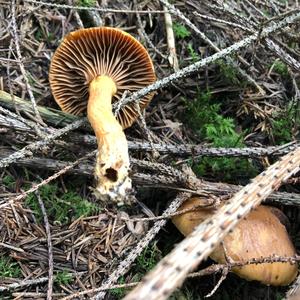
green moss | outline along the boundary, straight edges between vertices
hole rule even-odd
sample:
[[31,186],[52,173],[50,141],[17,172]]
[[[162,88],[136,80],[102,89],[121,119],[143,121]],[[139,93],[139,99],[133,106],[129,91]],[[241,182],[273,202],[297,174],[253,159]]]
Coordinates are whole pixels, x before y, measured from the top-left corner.
[[[219,103],[215,103],[212,98],[210,92],[199,94],[198,98],[193,101],[185,101],[186,107],[186,111],[185,118],[188,124],[199,137],[208,142],[214,147],[223,147],[227,148],[232,147],[242,147],[244,146],[243,142],[244,132],[238,133],[235,129],[235,123],[233,119],[228,117],[223,116],[220,112],[221,108]],[[247,159],[237,158],[229,158],[223,157],[219,158],[207,157],[203,157],[199,163],[195,163],[191,162],[193,169],[197,175],[202,176],[209,174],[215,177],[224,178],[228,180],[234,178],[243,174],[243,176],[252,176],[256,174],[256,170],[252,164]]]
[[300,128],[300,109],[298,108],[297,107],[297,103],[290,103],[287,108],[273,114],[273,118],[271,122],[272,126],[272,132],[274,139],[275,144],[284,144],[290,142],[294,137],[293,138],[293,133],[298,131]]
[[65,285],[71,283],[73,279],[72,276],[72,274],[65,270],[61,271],[60,271],[55,274],[55,278],[54,282],[60,285]]
[[188,43],[187,48],[188,51],[190,56],[191,57],[193,62],[195,62],[201,59],[200,58],[200,57],[196,52],[193,47],[192,43]]
[[[115,298],[113,299],[122,299],[126,294],[126,289],[124,288],[115,288],[110,290],[110,294]],[[117,282],[117,284],[124,284],[125,282],[125,277],[123,276],[121,276]]]
[[273,72],[274,72],[284,77],[287,77],[288,75],[288,68],[286,64],[279,60],[276,60],[273,65]]
[[43,33],[41,29],[39,28],[35,31],[34,36],[37,42],[38,40],[39,42],[42,41],[43,37]]
[[11,175],[7,175],[3,177],[2,182],[7,188],[11,189],[15,188],[15,180]]
[[173,30],[176,38],[181,39],[183,39],[190,36],[191,34],[191,33],[185,26],[175,22],[173,24]]
[[177,290],[167,299],[170,300],[199,300],[204,299],[198,296],[198,298],[195,298],[195,295],[192,294],[194,293],[186,288],[182,288],[181,290]]
[[[43,186],[38,190],[45,206],[47,213],[48,218],[54,222],[58,224],[66,224],[77,218],[81,216],[87,216],[97,212],[99,210],[97,206],[83,198],[74,191],[70,189],[68,192],[64,193],[58,188],[57,184],[49,184]],[[25,205],[31,209],[34,213],[36,217],[38,222],[42,222],[42,213],[37,199],[35,194],[31,194],[27,196],[25,201]]]
[[154,268],[154,267],[162,257],[161,258],[161,253],[156,244],[157,243],[154,243],[143,250],[143,252],[138,256],[136,265],[135,267],[136,273],[139,273],[144,274]]
[[17,262],[15,262],[9,257],[3,256],[5,255],[0,255],[0,278],[7,277],[13,278],[17,278],[20,277],[21,273],[21,271],[20,267]]
[[219,67],[220,68],[220,72],[223,78],[227,83],[236,85],[240,85],[240,81],[238,77],[238,72],[236,68],[230,64],[228,64],[225,60],[221,59],[220,59],[216,61],[216,63]]
[[[156,244],[157,243],[154,243],[143,250],[139,257],[138,256],[136,260],[136,264],[131,268],[131,274],[135,275],[130,278],[130,282],[140,281],[145,274],[152,269],[153,269],[156,264],[160,261],[162,257],[161,253]],[[128,289],[124,288],[115,288],[110,291],[110,293],[113,297],[113,299],[122,299],[128,291]],[[118,280],[118,284],[123,284],[127,282],[125,277],[123,276]]]
[[91,7],[95,6],[96,2],[96,0],[77,0],[77,5],[87,7]]

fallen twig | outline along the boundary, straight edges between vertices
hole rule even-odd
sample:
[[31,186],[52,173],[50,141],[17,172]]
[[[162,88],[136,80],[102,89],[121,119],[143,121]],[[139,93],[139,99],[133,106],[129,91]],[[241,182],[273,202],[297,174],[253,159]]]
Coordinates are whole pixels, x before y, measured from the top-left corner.
[[47,300],[51,300],[52,299],[53,289],[53,251],[52,244],[50,227],[46,210],[42,199],[40,195],[37,191],[36,193],[37,199],[42,212],[47,237],[48,253],[48,279],[47,296]]
[[[267,38],[266,37],[265,42],[268,48],[274,53],[283,61],[294,69],[299,71],[300,69],[300,63],[285,51],[278,43],[275,38]],[[227,5],[223,5],[220,0],[219,2],[218,0],[220,6],[216,6],[215,8],[216,8],[223,11],[228,13],[234,17],[239,19],[249,25],[246,29],[244,26],[239,26],[239,24],[236,24],[238,27],[249,32],[253,33],[255,32],[254,27],[258,27],[259,25],[260,24],[256,24],[235,11],[229,6]],[[217,20],[221,22],[227,22],[222,20]],[[224,24],[229,24],[228,22]],[[265,14],[264,17],[266,17]]]
[[[37,105],[37,109],[41,117],[48,123],[54,126],[64,127],[77,120],[81,119],[80,117],[76,116],[57,110]],[[11,95],[4,91],[0,90],[0,100],[1,106],[6,107],[6,108],[14,111],[17,107],[17,110],[25,114],[34,114],[34,110],[29,102],[20,98],[15,95]]]
[[[259,147],[229,148],[221,148],[209,147],[205,145],[179,144],[151,143],[146,141],[136,140],[130,141],[129,139],[128,144],[129,150],[138,151],[151,151],[155,150],[162,154],[172,154],[181,157],[192,157],[192,160],[195,162],[203,156],[209,156],[222,157],[226,156],[235,157],[247,157],[252,158],[264,156],[281,156],[288,153],[296,148],[300,143],[294,142],[279,146]],[[69,114],[59,110],[51,109],[41,106],[37,106],[38,109],[45,122],[55,126],[59,126],[61,127],[70,124],[76,120],[80,120],[80,118]],[[27,131],[33,134],[30,124],[25,119],[16,115],[17,114],[10,113],[10,120],[5,116],[1,115],[1,109],[6,115],[10,112],[0,107],[0,125],[9,128],[14,128],[14,130]],[[93,146],[97,145],[95,136],[86,134],[74,134],[71,132],[64,140],[81,145],[85,144]],[[14,96],[19,111],[31,113],[33,112],[31,106],[28,102],[16,96]],[[12,111],[14,108],[11,99],[11,95],[3,91],[0,91],[0,103]],[[14,118],[22,123],[14,122],[13,118]],[[89,127],[88,122],[86,127]]]
[[[35,279],[23,280],[19,281],[21,282],[12,283],[8,285],[4,286],[0,286],[0,292],[6,292],[4,291],[15,290],[24,287],[28,287],[34,285],[38,285],[42,283],[46,282],[50,279],[46,276]],[[69,276],[74,277],[75,277],[83,274],[87,272],[79,272],[75,273],[69,273]],[[56,277],[54,274],[54,278]]]
[[29,83],[25,68],[22,61],[22,57],[21,55],[19,39],[17,31],[16,17],[15,15],[16,7],[15,9],[16,4],[15,0],[11,0],[11,4],[12,22],[12,31],[16,50],[18,61],[19,66],[27,89],[35,115],[36,119],[41,125],[45,125],[38,111],[36,101]]
[[82,161],[90,157],[95,156],[96,152],[96,150],[92,152],[70,164],[68,164],[64,167],[59,169],[59,171],[41,182],[35,185],[28,190],[11,199],[9,199],[5,200],[3,204],[0,204],[0,209],[8,206],[14,203],[23,199],[29,194],[36,191],[42,186],[57,178],[63,174],[70,170],[80,163]]
[[[93,177],[93,163],[79,163],[77,167],[72,164],[74,163],[45,158],[33,157],[31,158],[21,159],[16,162],[15,165],[23,166],[36,169],[46,169],[54,171],[60,171],[69,167],[66,172],[69,173]],[[180,186],[177,178],[169,176],[156,175],[137,173],[133,173],[132,178],[135,185],[167,189],[176,189],[185,188],[185,185]],[[220,195],[230,195],[240,190],[242,186],[230,184],[213,182],[198,179],[199,185],[197,189],[191,191],[197,194],[202,193]],[[295,193],[277,192],[273,192],[267,199],[273,202],[284,205],[293,205],[300,206],[300,195]],[[8,149],[2,148],[1,147],[0,156],[11,153]]]
[[52,134],[47,136],[41,140],[28,145],[5,158],[0,159],[0,168],[6,167],[10,164],[16,161],[21,158],[27,157],[32,155],[32,151],[35,151],[42,148],[50,143],[54,140],[69,132],[70,131],[80,127],[81,126],[85,123],[86,123],[86,119],[84,119],[86,118],[80,119],[61,129],[57,130]]
[[286,295],[285,300],[296,300],[300,299],[300,276],[299,274],[296,280],[291,287],[287,292]]
[[66,9],[85,10],[89,11],[89,10],[102,12],[105,13],[130,13],[137,14],[135,13],[144,14],[150,14],[148,13],[157,14],[163,14],[164,12],[165,11],[157,10],[135,10],[117,9],[98,7],[76,6],[70,5],[53,3],[40,1],[34,0],[25,0],[25,2],[32,3],[32,4],[41,5],[49,7],[61,8]]
[[168,60],[171,66],[176,73],[179,69],[179,65],[176,52],[175,39],[173,28],[172,16],[171,15],[168,11],[168,9],[165,5],[164,7],[165,12],[166,11],[164,15],[165,23],[167,38],[167,42],[169,53]]
[[[299,262],[300,258],[299,256],[291,257],[285,257],[274,256],[270,257],[264,257],[257,259],[252,259],[246,262],[236,261],[230,263],[224,264],[214,264],[205,268],[199,271],[188,274],[187,278],[192,278],[201,277],[222,272],[226,269],[230,271],[233,267],[239,267],[252,264],[268,263],[279,262],[288,262],[292,263]],[[96,288],[72,294],[61,299],[62,300],[69,300],[85,295],[108,290],[119,288],[130,288],[136,286],[141,282],[129,282],[131,283],[120,284],[114,285],[107,288]],[[297,300],[296,298],[292,300]]]

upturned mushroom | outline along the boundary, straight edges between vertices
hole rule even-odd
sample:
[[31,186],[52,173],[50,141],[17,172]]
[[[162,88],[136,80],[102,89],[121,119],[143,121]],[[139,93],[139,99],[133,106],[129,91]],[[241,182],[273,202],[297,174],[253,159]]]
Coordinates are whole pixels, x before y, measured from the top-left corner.
[[[127,196],[131,189],[131,181],[128,175],[129,167],[129,159],[127,141],[123,129],[132,125],[139,113],[135,103],[130,103],[122,107],[115,118],[111,104],[119,101],[125,91],[134,92],[154,82],[156,78],[152,61],[145,48],[133,37],[127,33],[115,28],[102,27],[96,28],[82,29],[71,33],[66,36],[52,58],[49,79],[51,88],[54,98],[63,111],[78,115],[87,111],[87,116],[96,136],[98,144],[98,151],[95,172],[97,183],[95,193],[101,200],[111,200],[121,204],[129,200]],[[144,109],[154,96],[152,92],[139,101],[140,109]]]
[[[295,255],[296,251],[290,239],[285,227],[277,216],[285,216],[280,210],[267,206],[261,205],[250,212],[248,216],[240,221],[233,231],[226,236],[222,244],[217,247],[209,256],[218,263],[226,263],[225,254],[233,261],[245,262],[255,258],[269,257],[273,255],[284,257],[290,257]],[[250,281],[255,280],[267,285],[281,286],[290,284],[295,278],[297,274],[297,265],[286,262],[276,262],[272,263],[268,263],[252,264],[241,267],[234,267],[232,271],[241,277]],[[214,213],[214,209],[206,209],[200,208],[193,211],[189,212],[173,217],[172,221],[182,234],[186,236],[191,233],[196,226]],[[195,197],[189,199],[180,206],[179,210],[195,207],[199,202],[199,198]]]

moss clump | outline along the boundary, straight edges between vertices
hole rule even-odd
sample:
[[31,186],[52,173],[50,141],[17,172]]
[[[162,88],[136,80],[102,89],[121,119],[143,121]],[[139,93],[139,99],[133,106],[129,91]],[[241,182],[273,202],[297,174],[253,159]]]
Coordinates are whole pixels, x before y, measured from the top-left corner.
[[5,255],[0,255],[0,278],[4,278],[7,277],[12,278],[16,278],[20,277],[21,273],[21,269],[17,262],[15,262],[9,257],[3,256]]
[[[66,224],[77,218],[82,216],[85,217],[97,212],[99,210],[97,206],[83,198],[74,191],[70,189],[69,191],[65,193],[60,190],[56,184],[49,184],[42,186],[39,190],[40,195],[46,209],[47,214],[48,218],[57,224]],[[42,214],[37,198],[35,194],[31,194],[27,196],[25,202],[26,206],[30,208],[34,213],[36,217],[38,222],[42,222]]]
[[[185,119],[194,132],[205,141],[210,143],[214,147],[223,147],[227,148],[236,147],[240,148],[244,146],[243,139],[245,132],[238,133],[235,128],[236,128],[234,120],[231,118],[223,116],[220,112],[221,108],[220,103],[215,103],[212,98],[210,92],[200,94],[194,101],[185,101],[186,109]],[[254,166],[250,163],[248,159],[238,158],[221,158],[203,157],[199,163],[191,163],[195,173],[200,176],[204,176],[209,174],[213,176],[229,180],[236,177],[241,174],[252,177],[257,172]]]

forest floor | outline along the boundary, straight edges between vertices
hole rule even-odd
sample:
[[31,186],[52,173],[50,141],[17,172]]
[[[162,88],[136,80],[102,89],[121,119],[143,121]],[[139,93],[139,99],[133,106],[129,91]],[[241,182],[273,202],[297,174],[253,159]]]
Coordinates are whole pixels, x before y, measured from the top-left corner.
[[[136,283],[184,238],[168,218],[157,219],[183,191],[191,192],[186,185],[175,178],[177,172],[190,167],[196,176],[206,183],[210,194],[225,201],[239,189],[285,154],[299,147],[300,111],[300,51],[299,18],[266,36],[259,36],[265,28],[272,28],[288,17],[299,12],[298,1],[273,0],[269,1],[207,1],[196,1],[136,0],[74,0],[62,1],[0,0],[0,299],[47,299],[77,299],[89,299],[98,292],[110,275],[119,270],[106,291],[105,299],[122,299],[132,288],[130,283]],[[129,33],[139,40],[149,52],[154,66],[159,83],[152,101],[133,126],[125,130],[132,162],[131,174],[137,202],[130,206],[117,207],[113,204],[100,203],[93,193],[93,168],[96,146],[95,137],[85,118],[62,113],[52,95],[48,79],[51,57],[67,33],[80,29],[98,26],[117,27]],[[211,292],[210,299],[256,299],[283,299],[290,287],[273,287],[247,281],[230,272],[225,276],[214,270],[205,275],[186,279],[183,285],[174,292],[170,299],[202,299]],[[289,233],[296,250],[300,250],[299,173],[280,187],[277,198],[270,196],[267,202],[281,209],[289,219]],[[215,58],[215,54],[258,32],[257,37],[245,46],[223,52]],[[215,262],[209,259],[199,266],[198,270],[206,269]],[[138,244],[149,232],[151,237],[138,248]],[[170,174],[160,169],[171,165]],[[126,259],[126,272],[119,264]],[[156,225],[158,233],[150,232]],[[170,17],[171,25],[165,20]]]

